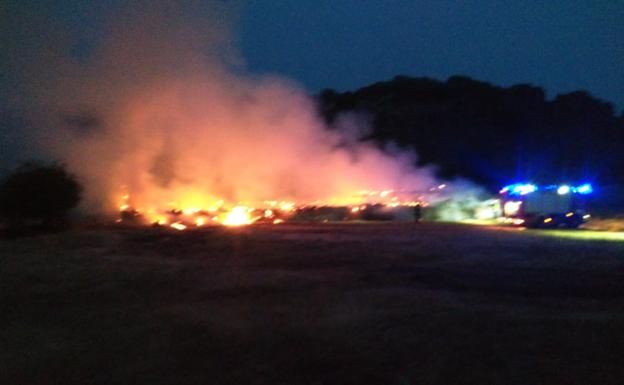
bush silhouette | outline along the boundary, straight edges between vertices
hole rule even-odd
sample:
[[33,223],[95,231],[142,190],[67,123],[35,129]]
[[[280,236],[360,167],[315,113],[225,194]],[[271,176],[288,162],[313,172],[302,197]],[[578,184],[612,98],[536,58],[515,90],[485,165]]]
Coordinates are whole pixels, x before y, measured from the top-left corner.
[[65,221],[70,210],[78,205],[81,197],[82,188],[73,176],[67,172],[63,166],[57,165],[48,166],[32,164],[27,164],[20,167],[2,181],[0,185],[0,216],[6,220],[10,226],[17,227],[33,222],[40,224],[46,227],[62,225]]

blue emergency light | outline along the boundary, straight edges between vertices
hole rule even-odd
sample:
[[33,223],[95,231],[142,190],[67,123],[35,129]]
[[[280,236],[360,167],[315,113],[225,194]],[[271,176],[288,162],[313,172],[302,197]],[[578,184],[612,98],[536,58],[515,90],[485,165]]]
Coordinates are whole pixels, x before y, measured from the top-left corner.
[[576,192],[580,194],[590,194],[593,192],[593,188],[591,184],[587,183],[579,186],[576,188]]
[[[576,193],[584,195],[593,193],[593,185],[586,183],[575,187],[568,185],[553,185],[542,187],[540,188],[544,190],[554,190],[560,195],[565,195],[571,193]],[[504,187],[500,192],[502,194],[521,196],[529,194],[537,191],[540,189],[537,185],[528,183],[516,183]]]

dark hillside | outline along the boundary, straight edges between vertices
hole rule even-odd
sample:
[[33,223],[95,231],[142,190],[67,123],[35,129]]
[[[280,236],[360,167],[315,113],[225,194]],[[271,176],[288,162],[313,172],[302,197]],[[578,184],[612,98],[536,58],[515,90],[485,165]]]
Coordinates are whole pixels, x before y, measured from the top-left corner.
[[325,90],[319,95],[321,114],[331,124],[339,114],[346,112],[361,112],[372,116],[373,129],[369,139],[376,140],[382,144],[391,141],[405,147],[416,148],[421,163],[439,164],[442,177],[462,176],[470,178],[495,190],[502,184],[519,179],[545,183],[576,182],[587,181],[603,185],[624,185],[624,176],[618,171],[624,168],[624,116],[616,116],[613,106],[582,91],[559,95],[552,100],[547,100],[543,89],[526,83],[504,88],[461,76],[454,76],[444,82],[426,78],[414,78],[399,76],[389,81],[376,83],[352,92],[338,93],[332,90]]

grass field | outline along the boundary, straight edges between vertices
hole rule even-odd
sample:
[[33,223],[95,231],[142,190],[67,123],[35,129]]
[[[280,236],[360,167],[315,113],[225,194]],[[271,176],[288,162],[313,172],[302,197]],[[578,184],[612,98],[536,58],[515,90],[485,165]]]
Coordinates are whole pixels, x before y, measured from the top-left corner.
[[11,240],[0,240],[0,384],[559,384],[622,384],[624,380],[624,238],[575,231],[541,232],[483,226],[399,223],[373,224],[290,224],[229,229],[217,227],[185,232],[156,229],[93,229]]

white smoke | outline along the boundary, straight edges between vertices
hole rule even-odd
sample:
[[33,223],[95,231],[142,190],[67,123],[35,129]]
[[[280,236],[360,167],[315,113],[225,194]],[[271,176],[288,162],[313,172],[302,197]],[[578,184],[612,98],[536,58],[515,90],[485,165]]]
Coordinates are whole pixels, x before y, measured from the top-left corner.
[[65,40],[60,38],[53,46],[36,45],[37,52],[28,52],[28,64],[21,67],[19,81],[25,96],[16,102],[28,111],[41,148],[48,157],[64,162],[85,186],[84,210],[103,214],[117,211],[120,197],[128,192],[135,207],[165,207],[172,201],[181,206],[203,205],[211,199],[254,204],[270,198],[300,202],[320,201],[337,203],[346,202],[362,189],[424,191],[437,183],[430,168],[416,168],[414,154],[397,151],[382,151],[372,145],[354,140],[367,128],[360,117],[343,117],[339,122],[340,130],[328,130],[319,116],[313,100],[294,82],[278,77],[256,77],[246,74],[232,40],[229,22],[233,14],[219,2],[203,5],[182,6],[170,1],[142,1],[109,15],[88,56],[72,58]]

